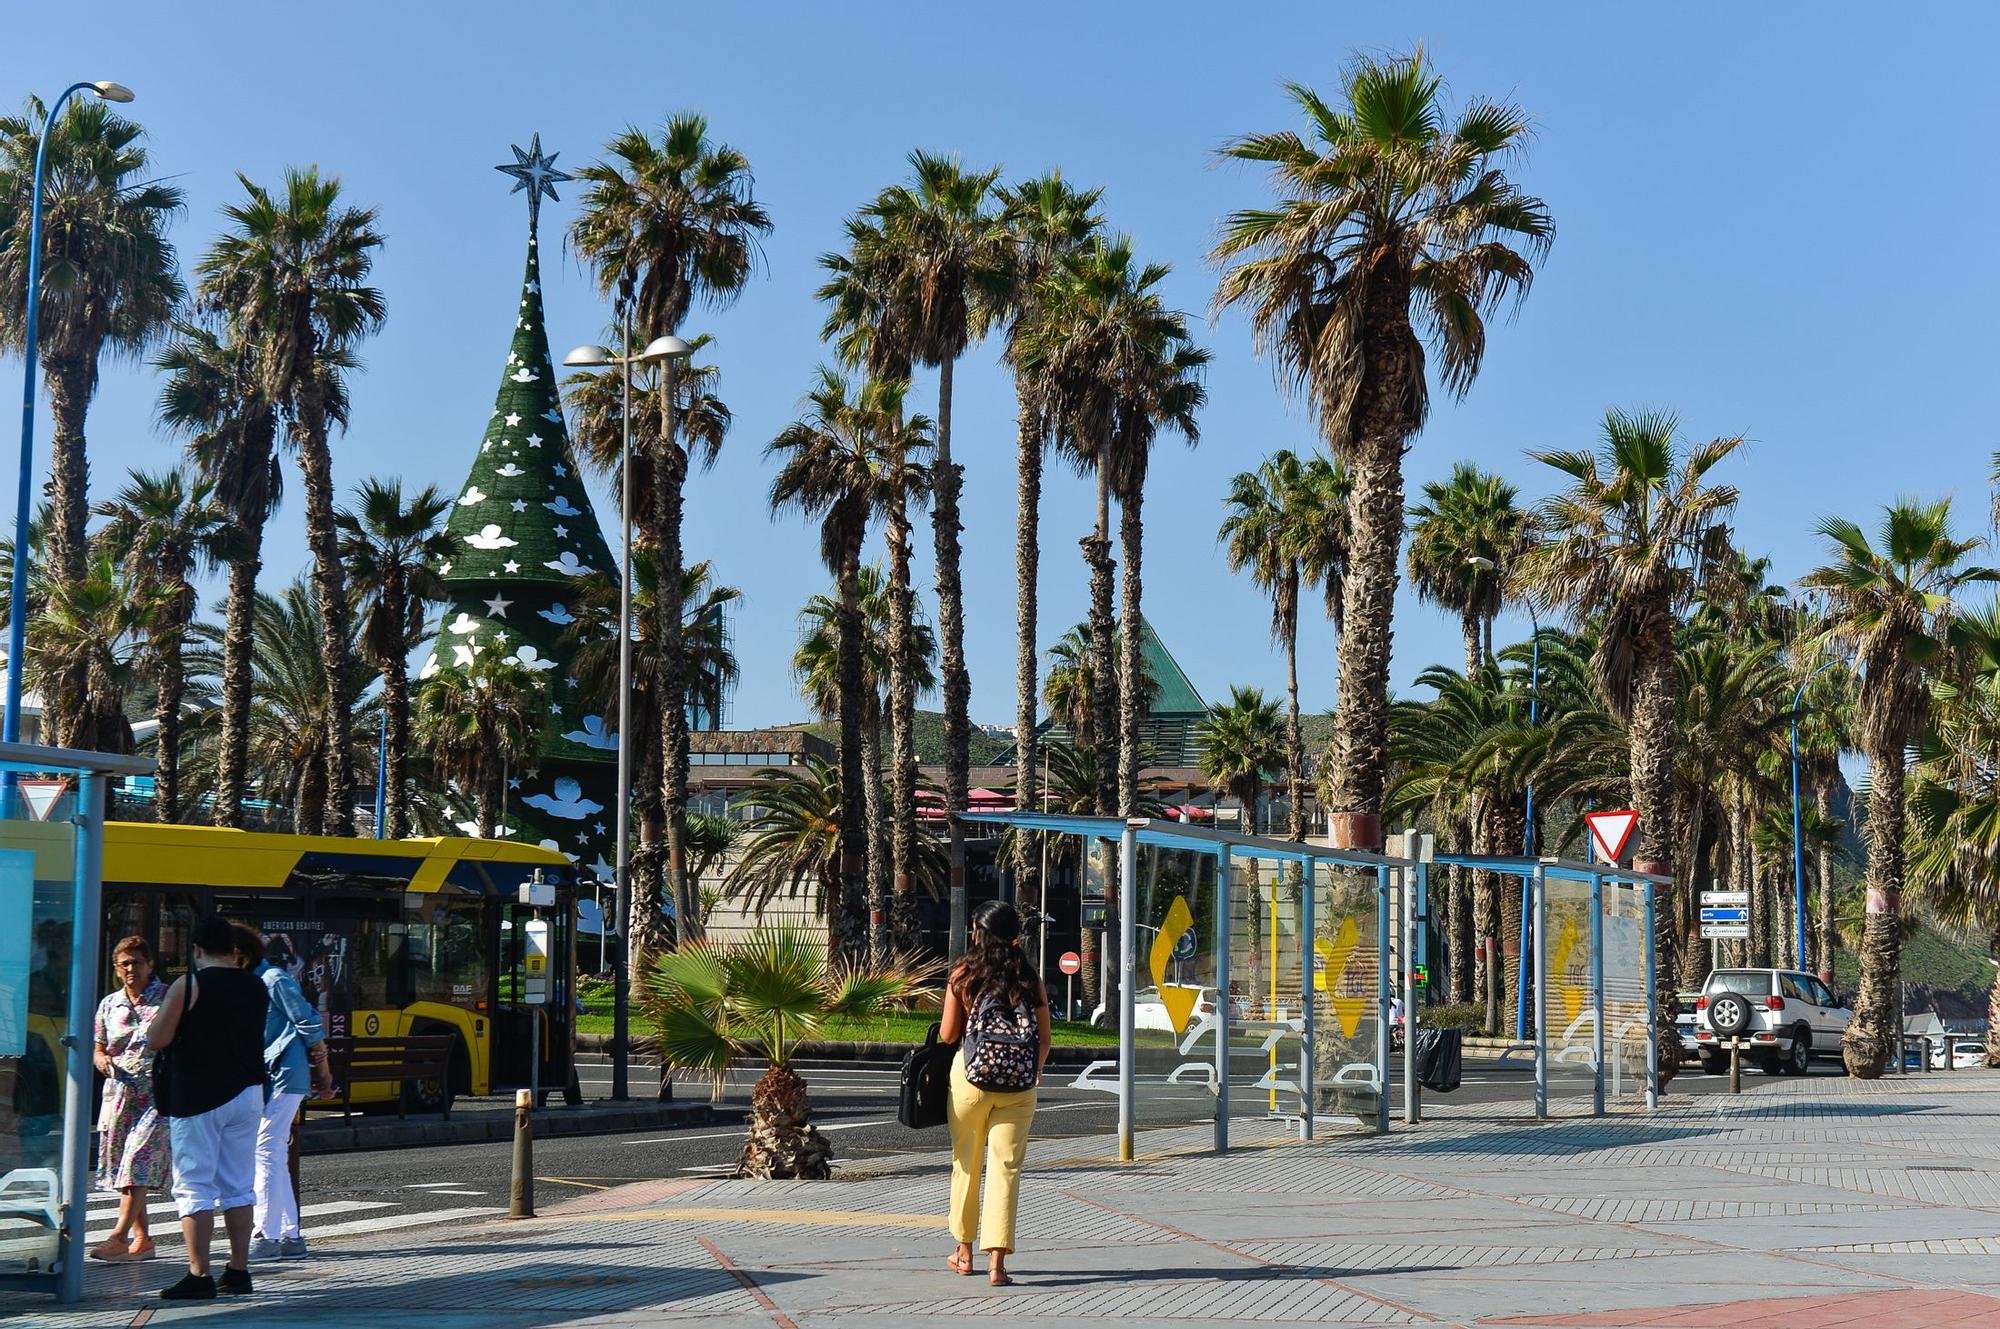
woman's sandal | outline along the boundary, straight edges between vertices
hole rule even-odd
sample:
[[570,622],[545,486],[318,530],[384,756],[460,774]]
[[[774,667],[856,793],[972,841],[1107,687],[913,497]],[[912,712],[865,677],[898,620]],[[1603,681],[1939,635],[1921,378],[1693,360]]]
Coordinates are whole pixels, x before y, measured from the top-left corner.
[[970,1276],[972,1271],[970,1255],[961,1256],[957,1251],[947,1258],[948,1267],[962,1276]]
[[989,1282],[991,1286],[1002,1287],[1011,1285],[1014,1281],[1009,1273],[1004,1270],[989,1270]]

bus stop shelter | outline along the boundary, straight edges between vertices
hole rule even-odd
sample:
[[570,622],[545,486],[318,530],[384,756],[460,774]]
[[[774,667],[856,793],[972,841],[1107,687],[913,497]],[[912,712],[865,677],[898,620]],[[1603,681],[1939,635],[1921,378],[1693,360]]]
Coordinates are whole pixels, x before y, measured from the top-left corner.
[[1629,1064],[1650,1108],[1657,1106],[1659,1061],[1654,930],[1655,887],[1670,886],[1672,879],[1612,865],[1543,857],[1437,854],[1433,863],[1492,873],[1522,883],[1526,912],[1523,925],[1532,948],[1519,965],[1521,992],[1532,1000],[1530,1028],[1535,1064],[1535,1116],[1551,1116],[1551,1067],[1582,1066],[1591,1071],[1591,1115],[1604,1115],[1607,1097],[1622,1092]]
[[[1414,859],[1241,834],[1157,819],[1078,816],[1025,812],[965,812],[964,819],[1055,839],[1056,851],[1077,855],[1087,910],[1093,898],[1104,903],[1107,935],[1115,928],[1119,1047],[1117,1061],[1088,1067],[1074,1084],[1117,1095],[1119,1157],[1131,1159],[1136,1125],[1190,1124],[1213,1119],[1216,1149],[1227,1150],[1232,1112],[1282,1117],[1309,1138],[1317,1121],[1344,1115],[1388,1131],[1391,953],[1414,954],[1426,868]],[[1404,917],[1403,942],[1392,939],[1392,922]]]
[[0,744],[0,1286],[53,1292],[64,1302],[82,1298],[93,1112],[93,1038],[101,928],[101,858],[108,787],[113,777],[151,773],[151,760],[15,744]]

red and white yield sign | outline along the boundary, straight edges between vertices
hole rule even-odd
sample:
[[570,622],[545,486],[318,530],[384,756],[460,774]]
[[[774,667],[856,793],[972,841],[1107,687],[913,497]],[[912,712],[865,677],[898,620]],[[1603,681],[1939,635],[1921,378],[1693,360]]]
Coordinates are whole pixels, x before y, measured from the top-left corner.
[[1587,813],[1586,819],[1596,851],[1603,861],[1615,866],[1620,862],[1626,846],[1637,824],[1638,814],[1630,809]]
[[1081,957],[1075,952],[1065,952],[1059,957],[1058,967],[1065,975],[1076,975],[1082,967]]

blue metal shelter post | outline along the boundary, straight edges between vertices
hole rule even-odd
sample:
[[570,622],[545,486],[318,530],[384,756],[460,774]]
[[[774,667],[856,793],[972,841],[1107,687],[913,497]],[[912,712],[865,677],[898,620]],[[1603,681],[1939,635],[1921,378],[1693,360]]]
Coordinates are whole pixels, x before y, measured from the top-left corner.
[[[1533,965],[1535,996],[1534,1048],[1535,1052],[1535,1115],[1544,1120],[1548,1115],[1548,1062],[1546,994],[1546,870],[1543,864],[1537,862],[1529,881],[1533,903]],[[1528,967],[1524,962],[1521,971],[1524,976],[1523,989]]]
[[1391,1029],[1388,1006],[1390,993],[1390,897],[1388,864],[1377,865],[1377,1047],[1376,1051],[1378,1099],[1377,1110],[1377,1133],[1386,1135],[1390,1129],[1389,1088],[1389,1060]]
[[1593,1116],[1603,1116],[1606,1109],[1605,1064],[1606,1035],[1605,1030],[1606,1010],[1603,959],[1603,879],[1601,874],[1593,872],[1590,879],[1591,891],[1591,922],[1590,926],[1591,970],[1594,1010],[1593,1053],[1594,1078],[1593,1097]]
[[1230,968],[1231,916],[1230,885],[1232,858],[1230,845],[1224,843],[1216,850],[1217,876],[1215,939],[1215,980],[1218,1029],[1215,1050],[1216,1096],[1214,1140],[1217,1152],[1227,1152],[1229,1145],[1231,1024],[1233,1019]]
[[62,1302],[82,1300],[91,1183],[88,1172],[91,1137],[90,1114],[93,1099],[95,988],[93,981],[101,934],[101,840],[105,803],[105,780],[99,774],[86,770],[80,773],[74,814],[72,958],[67,1031],[62,1041],[65,1049],[64,1147],[61,1165],[65,1216],[57,1296]]
[[1654,938],[1655,901],[1653,882],[1643,882],[1645,947],[1644,978],[1646,996],[1645,1013],[1647,1060],[1646,1103],[1648,1109],[1657,1109],[1659,1096],[1659,1051],[1658,1047],[1656,973],[1657,961]]
[[1300,1073],[1300,1090],[1302,1101],[1302,1138],[1309,1140],[1313,1137],[1317,1107],[1316,1096],[1315,1037],[1317,995],[1315,985],[1317,950],[1315,943],[1315,902],[1317,882],[1316,865],[1310,858],[1302,858],[1298,864],[1301,874],[1300,942],[1303,1020]]
[[1134,1155],[1134,1094],[1136,1079],[1136,1053],[1135,1022],[1138,963],[1136,942],[1137,924],[1136,875],[1137,828],[1129,822],[1121,831],[1119,866],[1119,925],[1120,947],[1119,988],[1118,1150],[1120,1162],[1130,1162]]

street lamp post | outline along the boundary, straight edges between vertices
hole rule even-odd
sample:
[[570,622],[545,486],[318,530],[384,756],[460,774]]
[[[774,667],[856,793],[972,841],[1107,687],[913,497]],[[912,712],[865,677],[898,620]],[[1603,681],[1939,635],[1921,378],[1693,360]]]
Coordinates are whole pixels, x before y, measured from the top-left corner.
[[[632,684],[632,555],[631,394],[632,364],[670,360],[677,351],[661,343],[673,341],[685,356],[686,344],[669,337],[655,340],[641,354],[616,356],[600,345],[584,345],[566,354],[564,365],[579,368],[620,367],[621,376],[620,518],[621,538],[618,683],[618,725],[614,910],[618,938],[612,970],[613,988],[612,1099],[621,1101],[629,1097],[629,1001],[628,944],[630,916],[630,804],[632,779],[631,706]],[[633,343],[630,301],[624,303],[622,330],[627,352]],[[600,907],[600,952],[607,923]]]
[[[25,624],[28,593],[28,535],[31,516],[31,495],[37,366],[42,209],[49,135],[67,101],[77,92],[88,92],[107,102],[130,103],[134,93],[119,83],[107,81],[80,81],[67,87],[48,109],[39,137],[33,180],[25,294],[23,403],[9,623],[7,673],[4,718],[0,718],[0,741],[19,742],[25,648]],[[13,788],[11,774],[6,787]]]
[[1813,680],[1839,661],[1829,660],[1816,667],[1798,687],[1790,721],[1790,746],[1792,813],[1792,832],[1795,885],[1795,962],[1802,970],[1806,965],[1806,913],[1802,845],[1802,827],[1798,746],[1798,718],[1803,705],[1804,692]]

